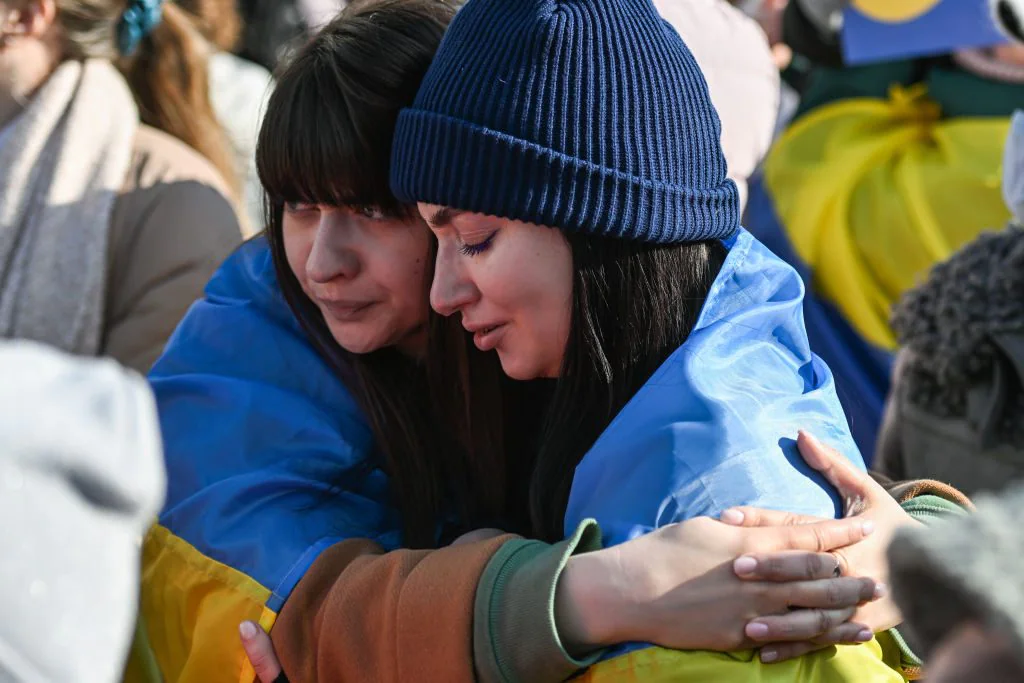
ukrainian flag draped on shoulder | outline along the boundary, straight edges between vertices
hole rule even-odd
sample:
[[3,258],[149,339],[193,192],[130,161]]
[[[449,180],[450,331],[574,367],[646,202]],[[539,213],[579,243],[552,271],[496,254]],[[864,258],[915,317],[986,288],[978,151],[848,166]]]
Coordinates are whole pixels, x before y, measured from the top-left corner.
[[[808,429],[835,447],[861,468],[865,466],[850,434],[828,367],[809,350],[802,313],[804,286],[798,274],[743,229],[727,243],[730,251],[711,289],[693,332],[620,412],[576,468],[565,520],[567,534],[586,517],[599,521],[606,545],[618,544],[671,523],[703,515],[717,516],[730,506],[749,505],[832,518],[841,512],[840,502],[825,481],[805,464],[794,446],[798,429]],[[819,682],[900,681],[898,648],[887,639],[858,646],[831,648],[780,664],[763,665],[753,653],[678,652],[640,645],[620,647],[581,677],[587,683],[630,681]]]
[[[764,165],[762,177],[752,184],[746,222],[755,236],[800,270],[811,287],[805,306],[811,345],[831,366],[857,442],[866,454],[872,454],[888,387],[893,353],[899,344],[888,322],[892,305],[933,267],[983,231],[1004,225],[1009,216],[999,194],[1000,161],[1009,121],[1004,115],[949,115],[957,106],[950,83],[968,82],[983,100],[987,85],[968,75],[935,70],[926,81],[888,84],[888,96],[859,96],[829,101],[799,117],[777,140]],[[865,74],[853,69],[831,75],[831,81],[853,80]],[[874,68],[882,75],[902,71],[898,66]]]
[[170,340],[150,376],[160,412],[168,470],[167,505],[144,544],[142,611],[150,642],[166,682],[236,683],[254,678],[240,645],[236,626],[250,618],[269,628],[294,586],[323,549],[347,537],[372,538],[391,550],[399,545],[399,518],[389,501],[386,477],[370,460],[372,434],[348,391],[308,342],[280,295],[267,243],[259,238],[244,245],[220,268]]

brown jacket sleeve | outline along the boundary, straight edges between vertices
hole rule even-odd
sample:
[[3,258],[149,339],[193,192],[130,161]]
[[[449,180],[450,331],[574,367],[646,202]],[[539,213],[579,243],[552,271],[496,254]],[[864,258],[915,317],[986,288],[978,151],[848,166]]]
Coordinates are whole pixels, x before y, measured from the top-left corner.
[[398,550],[385,553],[379,545],[366,540],[349,540],[336,544],[322,554],[298,584],[282,610],[270,634],[281,663],[291,683],[406,682],[471,683],[475,680],[473,642],[473,611],[478,582],[490,559],[511,536],[506,536],[434,550]]

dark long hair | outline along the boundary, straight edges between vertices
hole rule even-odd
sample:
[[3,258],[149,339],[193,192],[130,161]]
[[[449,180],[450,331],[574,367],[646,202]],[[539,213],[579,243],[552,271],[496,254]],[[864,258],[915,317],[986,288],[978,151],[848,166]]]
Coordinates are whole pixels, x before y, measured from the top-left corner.
[[[457,322],[431,314],[428,327],[430,369],[389,347],[359,356],[345,351],[334,340],[316,306],[306,297],[287,263],[282,236],[283,207],[286,202],[305,202],[341,206],[375,206],[391,216],[420,221],[413,208],[399,203],[391,194],[388,183],[392,135],[399,110],[410,105],[456,6],[446,0],[374,0],[353,2],[300,51],[282,73],[270,99],[257,146],[257,168],[266,192],[267,232],[277,274],[285,298],[315,346],[351,390],[373,429],[377,455],[388,474],[401,516],[406,547],[436,546],[439,524],[454,515],[463,529],[497,523],[513,503],[507,500],[504,415],[500,369],[495,358],[477,352]],[[499,407],[497,411],[471,411],[474,402]],[[432,266],[424,277],[432,278]]]
[[530,490],[530,507],[533,526],[541,537],[552,542],[564,537],[563,522],[576,466],[613,419],[659,367],[686,340],[693,329],[712,284],[724,261],[726,250],[718,241],[671,245],[657,245],[625,240],[573,234],[567,236],[572,250],[574,273],[570,332],[562,370],[548,408]]

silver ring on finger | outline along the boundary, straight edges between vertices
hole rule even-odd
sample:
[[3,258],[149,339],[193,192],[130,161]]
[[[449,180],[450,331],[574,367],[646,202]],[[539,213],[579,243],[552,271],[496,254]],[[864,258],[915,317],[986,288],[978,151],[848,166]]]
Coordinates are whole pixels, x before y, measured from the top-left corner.
[[838,578],[842,576],[842,564],[838,555],[832,551],[828,553],[835,559],[836,565],[833,570],[832,575],[834,578]]

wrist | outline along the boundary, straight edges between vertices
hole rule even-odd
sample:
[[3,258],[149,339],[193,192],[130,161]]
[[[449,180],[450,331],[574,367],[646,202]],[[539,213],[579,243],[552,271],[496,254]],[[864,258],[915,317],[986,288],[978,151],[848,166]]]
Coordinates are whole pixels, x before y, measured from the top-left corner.
[[616,588],[609,579],[611,572],[605,561],[606,550],[574,556],[569,559],[558,581],[555,598],[555,613],[556,627],[564,649],[574,657],[584,656],[589,652],[621,642],[616,634],[620,632],[618,621],[622,611]]

